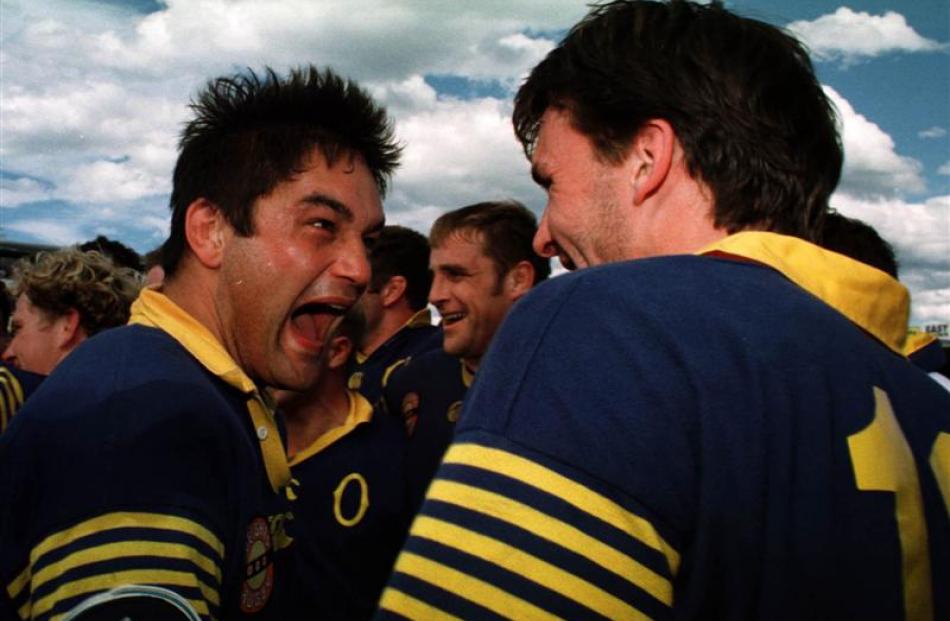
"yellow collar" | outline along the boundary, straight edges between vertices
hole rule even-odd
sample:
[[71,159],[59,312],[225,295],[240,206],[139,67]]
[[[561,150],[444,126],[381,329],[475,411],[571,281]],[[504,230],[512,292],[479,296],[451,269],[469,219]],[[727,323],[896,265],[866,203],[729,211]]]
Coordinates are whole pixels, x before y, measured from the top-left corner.
[[161,292],[151,289],[144,289],[132,305],[129,323],[162,329],[176,340],[201,364],[217,377],[247,396],[247,407],[261,445],[262,454],[270,483],[275,492],[286,485],[291,479],[283,445],[277,425],[272,401],[268,395],[259,389],[237,364],[218,340],[207,328]]
[[475,375],[475,371],[470,370],[463,361],[459,359],[461,370],[462,382],[466,389],[471,387],[472,382],[473,383]]
[[906,343],[905,341],[903,352],[905,356],[909,356],[938,340],[938,338],[932,334],[915,330],[908,331]]
[[752,260],[777,270],[794,283],[817,297],[840,312],[895,352],[902,354],[907,331],[910,301],[907,289],[896,280],[881,271],[839,254],[824,249],[794,237],[765,232],[742,232],[730,236],[700,250],[697,254],[721,252]]
[[320,436],[309,446],[295,454],[290,460],[290,465],[295,466],[324,449],[348,434],[360,424],[372,421],[373,408],[369,401],[355,390],[347,390],[349,406],[348,415],[343,424],[327,431]]
[[[427,308],[423,308],[412,315],[403,326],[387,339],[377,350],[383,348],[396,335],[400,333],[405,329],[410,329],[431,326],[431,311]],[[356,362],[361,365],[365,363],[369,358],[371,354],[366,354],[360,351],[356,351],[354,355]]]

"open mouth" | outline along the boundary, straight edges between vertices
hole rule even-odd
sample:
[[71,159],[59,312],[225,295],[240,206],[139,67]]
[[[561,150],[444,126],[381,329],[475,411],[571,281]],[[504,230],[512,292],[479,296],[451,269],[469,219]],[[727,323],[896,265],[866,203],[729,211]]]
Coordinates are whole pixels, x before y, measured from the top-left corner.
[[463,312],[455,312],[453,313],[442,314],[442,320],[444,326],[448,326],[452,325],[465,318],[467,314]]
[[328,329],[334,319],[346,313],[349,307],[341,304],[313,303],[308,303],[300,306],[292,312],[290,321],[298,337],[307,348],[316,349],[322,345]]

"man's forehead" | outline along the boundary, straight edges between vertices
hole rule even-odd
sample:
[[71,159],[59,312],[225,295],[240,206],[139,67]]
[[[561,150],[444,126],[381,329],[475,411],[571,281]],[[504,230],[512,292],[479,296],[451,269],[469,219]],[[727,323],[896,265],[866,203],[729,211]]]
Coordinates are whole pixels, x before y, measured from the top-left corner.
[[450,253],[456,254],[463,252],[471,255],[467,258],[474,260],[479,257],[490,258],[486,252],[485,243],[485,236],[483,232],[470,227],[465,227],[451,230],[437,245],[432,245],[430,255],[430,264],[435,266],[435,256]]

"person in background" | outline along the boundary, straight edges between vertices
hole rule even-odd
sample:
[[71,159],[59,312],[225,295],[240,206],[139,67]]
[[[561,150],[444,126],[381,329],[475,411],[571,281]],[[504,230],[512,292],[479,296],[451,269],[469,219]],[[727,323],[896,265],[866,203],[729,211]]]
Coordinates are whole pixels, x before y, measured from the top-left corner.
[[513,125],[548,200],[533,246],[579,271],[552,280],[524,297],[504,321],[467,397],[456,432],[381,600],[382,617],[629,619],[950,619],[950,399],[950,395],[901,355],[907,327],[907,290],[888,275],[815,245],[844,161],[835,116],[801,43],[775,27],[728,11],[719,3],[616,1],[594,7],[532,71],[515,96]]
[[407,499],[405,477],[405,433],[399,420],[375,410],[362,394],[347,387],[346,363],[363,333],[363,315],[356,308],[345,315],[338,328],[334,330],[321,357],[319,379],[313,387],[303,392],[280,391],[275,395],[287,426],[287,443],[293,482],[291,486],[298,582],[304,587],[297,609],[319,611],[320,619],[354,621],[371,617],[406,534],[411,516]]
[[[293,518],[284,491],[291,478],[278,419],[264,387],[305,390],[319,378],[319,359],[340,316],[353,306],[369,281],[368,249],[384,225],[381,199],[400,153],[389,117],[359,86],[331,71],[305,65],[282,76],[269,69],[259,75],[251,70],[210,80],[191,104],[192,118],[184,127],[173,177],[170,233],[161,251],[166,278],[159,289],[144,288],[133,305],[130,325],[102,333],[71,354],[30,398],[0,440],[0,548],[0,617],[44,618],[60,616],[94,598],[126,597],[122,590],[137,585],[160,589],[203,619],[288,619],[321,614],[288,608],[294,574],[289,565],[292,540],[285,526]],[[146,608],[151,603],[142,590],[133,590]]]
[[143,262],[142,258],[135,250],[116,240],[113,240],[102,235],[98,235],[95,239],[83,243],[79,245],[79,249],[83,251],[96,251],[108,257],[118,266],[130,269],[140,273],[143,269]]
[[537,230],[536,217],[517,201],[497,201],[474,204],[443,214],[433,223],[429,240],[432,247],[430,263],[434,277],[429,299],[442,316],[443,340],[441,349],[420,355],[394,372],[391,381],[384,391],[387,412],[401,415],[410,437],[407,460],[409,490],[413,512],[417,509],[452,437],[462,408],[462,401],[495,334],[511,307],[530,289],[547,278],[550,272],[550,261],[535,255],[530,244]]
[[360,300],[359,306],[365,317],[365,333],[350,362],[349,387],[356,389],[373,404],[377,402],[392,370],[406,363],[412,356],[439,347],[441,343],[441,332],[431,322],[431,316],[426,303],[432,278],[429,268],[429,247],[425,236],[411,229],[393,225],[384,228],[370,255],[372,274],[369,287]]

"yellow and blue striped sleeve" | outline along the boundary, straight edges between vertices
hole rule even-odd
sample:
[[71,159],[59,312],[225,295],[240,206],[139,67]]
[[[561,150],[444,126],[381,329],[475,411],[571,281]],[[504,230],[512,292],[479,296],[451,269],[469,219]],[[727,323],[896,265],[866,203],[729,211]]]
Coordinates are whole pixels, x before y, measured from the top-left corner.
[[0,365],[0,432],[6,429],[14,414],[23,403],[25,398],[23,389],[18,379],[6,366]]
[[626,504],[613,499],[564,466],[512,448],[464,440],[452,446],[418,516],[380,604],[380,616],[417,619],[479,618],[542,619],[569,618],[627,620],[669,617],[673,599],[672,581],[680,565],[680,554],[646,518]]
[[55,620],[92,595],[121,585],[142,584],[166,587],[182,595],[204,619],[215,617],[219,607],[224,546],[217,536],[191,516],[143,512],[111,512],[82,521],[47,536],[30,549],[28,565],[3,586],[20,620]]

